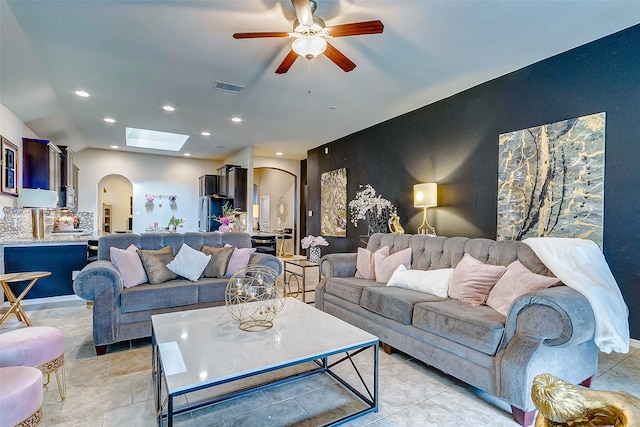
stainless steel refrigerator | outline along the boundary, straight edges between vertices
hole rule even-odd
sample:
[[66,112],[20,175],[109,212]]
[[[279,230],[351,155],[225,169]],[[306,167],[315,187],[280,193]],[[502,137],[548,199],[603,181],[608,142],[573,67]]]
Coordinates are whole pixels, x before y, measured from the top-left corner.
[[199,206],[198,225],[199,231],[207,232],[210,231],[216,231],[219,229],[220,223],[211,217],[216,216],[221,216],[222,212],[222,206],[227,202],[233,203],[232,199],[209,196],[203,196],[199,198]]

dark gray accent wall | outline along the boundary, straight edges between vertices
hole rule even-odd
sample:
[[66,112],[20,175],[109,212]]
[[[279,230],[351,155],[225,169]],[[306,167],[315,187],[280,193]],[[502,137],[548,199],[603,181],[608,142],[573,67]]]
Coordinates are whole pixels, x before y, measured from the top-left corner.
[[[307,218],[307,234],[320,234],[320,176],[324,172],[344,167],[348,169],[348,200],[352,200],[360,184],[371,184],[377,191],[396,205],[402,224],[408,233],[415,233],[421,221],[421,211],[413,207],[412,185],[421,182],[437,182],[439,186],[439,206],[429,211],[429,222],[435,226],[439,235],[496,238],[498,136],[502,133],[601,112],[606,112],[604,254],[630,308],[631,336],[640,340],[640,163],[640,24],[630,28],[542,61],[416,110],[308,151],[308,208],[315,215]],[[366,234],[366,223],[355,228],[350,222],[346,238],[328,238],[331,246],[323,248],[323,253],[353,251],[357,248],[360,234]]]

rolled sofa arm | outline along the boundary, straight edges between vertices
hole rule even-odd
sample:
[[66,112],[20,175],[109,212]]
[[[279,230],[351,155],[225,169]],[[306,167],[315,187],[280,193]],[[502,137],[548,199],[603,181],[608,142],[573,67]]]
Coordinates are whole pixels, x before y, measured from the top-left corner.
[[567,347],[577,345],[592,339],[595,331],[595,320],[591,306],[587,299],[577,291],[567,286],[558,286],[523,295],[514,302],[508,314],[505,325],[505,345],[517,334],[522,334],[543,340],[543,344],[550,347],[555,346]]
[[100,297],[108,296],[115,299],[122,291],[123,287],[123,281],[120,273],[114,265],[109,261],[101,260],[103,261],[95,261],[85,266],[76,277],[73,283],[73,289],[75,294],[86,300],[92,301]]
[[335,253],[333,254],[328,254],[323,256],[320,261],[320,271],[322,276],[327,277],[354,277],[356,270],[357,253]]
[[259,253],[253,253],[249,261],[249,265],[260,265],[271,268],[276,272],[278,276],[282,273],[282,264],[278,258],[274,256],[269,254]]

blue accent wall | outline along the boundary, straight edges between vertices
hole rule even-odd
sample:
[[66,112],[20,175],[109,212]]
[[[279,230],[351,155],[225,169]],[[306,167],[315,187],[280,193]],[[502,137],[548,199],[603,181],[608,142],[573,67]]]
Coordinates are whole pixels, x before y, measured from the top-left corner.
[[[640,340],[640,174],[640,24],[547,59],[416,110],[308,151],[307,169],[308,191],[307,210],[314,210],[314,216],[307,218],[307,234],[320,234],[320,176],[324,172],[344,167],[348,168],[348,200],[352,200],[360,184],[369,184],[398,207],[398,212],[407,233],[415,233],[421,221],[421,211],[413,207],[412,185],[421,182],[439,183],[438,207],[429,211],[429,220],[436,228],[439,235],[496,238],[498,136],[502,133],[601,112],[606,112],[604,254],[630,308],[631,337]],[[355,227],[350,222],[346,238],[328,238],[330,245],[322,253],[353,251],[358,247],[359,235],[366,234],[366,223]]]

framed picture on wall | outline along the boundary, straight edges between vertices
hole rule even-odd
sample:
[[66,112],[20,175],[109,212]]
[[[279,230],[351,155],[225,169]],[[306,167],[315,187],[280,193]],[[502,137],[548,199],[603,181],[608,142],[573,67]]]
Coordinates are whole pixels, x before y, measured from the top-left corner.
[[2,193],[10,195],[17,196],[18,194],[18,147],[5,138],[0,136],[1,140],[2,158],[1,157],[2,166],[2,174],[1,178],[2,184]]

